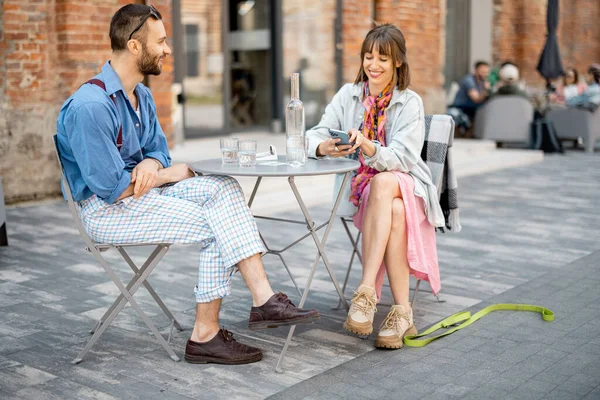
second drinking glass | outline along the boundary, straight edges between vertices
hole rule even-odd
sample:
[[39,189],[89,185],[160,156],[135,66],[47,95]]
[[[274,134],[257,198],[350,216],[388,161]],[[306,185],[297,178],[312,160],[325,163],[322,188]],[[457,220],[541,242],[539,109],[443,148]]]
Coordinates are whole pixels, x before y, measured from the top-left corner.
[[223,164],[234,164],[238,162],[238,138],[221,138],[220,141],[221,156]]
[[257,141],[253,140],[243,140],[238,142],[238,155],[239,165],[242,167],[251,167],[256,165]]

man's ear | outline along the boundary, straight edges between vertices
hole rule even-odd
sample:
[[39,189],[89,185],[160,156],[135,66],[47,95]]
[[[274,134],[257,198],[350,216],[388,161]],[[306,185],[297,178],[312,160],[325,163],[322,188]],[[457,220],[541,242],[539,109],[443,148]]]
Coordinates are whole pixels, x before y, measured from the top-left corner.
[[132,39],[127,42],[127,47],[129,51],[135,55],[137,55],[141,50],[141,44],[138,40],[134,39]]

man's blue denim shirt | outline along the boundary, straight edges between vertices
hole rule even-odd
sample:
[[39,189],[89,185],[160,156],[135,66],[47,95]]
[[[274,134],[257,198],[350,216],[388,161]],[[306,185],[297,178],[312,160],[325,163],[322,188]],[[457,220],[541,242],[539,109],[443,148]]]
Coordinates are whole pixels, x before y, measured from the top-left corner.
[[[65,173],[75,201],[82,201],[95,194],[109,204],[114,203],[130,183],[132,169],[145,158],[157,159],[164,167],[169,167],[171,162],[166,138],[158,122],[154,100],[149,89],[140,83],[135,87],[141,118],[141,122],[126,95],[121,80],[108,61],[102,68],[102,72],[94,78],[105,82],[106,90],[92,84],[84,84],[65,102],[59,114],[57,124],[58,144]],[[122,148],[118,150],[116,144],[118,133],[122,125]],[[115,98],[116,105],[109,97]]]

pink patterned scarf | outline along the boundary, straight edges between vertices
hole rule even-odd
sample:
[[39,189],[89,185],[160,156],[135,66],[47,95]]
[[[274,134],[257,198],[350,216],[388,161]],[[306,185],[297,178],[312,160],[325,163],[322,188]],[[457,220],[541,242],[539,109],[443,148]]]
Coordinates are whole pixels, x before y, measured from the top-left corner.
[[[369,94],[368,81],[364,86],[364,98],[363,105],[365,109],[362,132],[363,136],[371,140],[376,140],[380,142],[382,146],[386,145],[385,127],[386,114],[386,110],[392,98],[393,91],[391,81],[379,95],[371,96]],[[351,185],[351,194],[350,199],[355,206],[358,206],[361,197],[364,189],[368,184],[371,178],[379,172],[376,169],[368,167],[365,162],[362,152],[359,152],[359,160],[361,165],[358,169],[356,175],[352,178]]]

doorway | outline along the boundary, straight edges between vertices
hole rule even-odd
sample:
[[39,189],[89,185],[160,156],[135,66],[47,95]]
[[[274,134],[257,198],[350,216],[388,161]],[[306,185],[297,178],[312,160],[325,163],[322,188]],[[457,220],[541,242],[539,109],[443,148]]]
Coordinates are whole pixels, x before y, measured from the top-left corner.
[[218,2],[207,0],[177,1],[180,5],[180,17],[174,21],[174,37],[182,43],[181,55],[175,63],[176,76],[180,77],[183,94],[179,97],[183,105],[185,138],[224,135],[234,132],[271,130],[282,98],[279,80],[272,77],[282,75],[275,73],[281,53],[273,50],[280,46],[274,34],[277,24],[277,2],[273,0],[225,0]]
[[271,64],[271,42],[270,9],[268,0],[230,0],[229,15],[229,54],[230,61],[229,72],[231,80],[229,92],[231,100],[229,112],[232,129],[240,130],[257,129],[268,129],[271,118],[271,104],[273,100],[271,96],[272,77]]
[[444,70],[445,80],[445,88],[448,89],[452,82],[459,82],[470,70],[470,24],[470,16],[471,0],[447,0],[446,29],[446,37],[445,66]]

